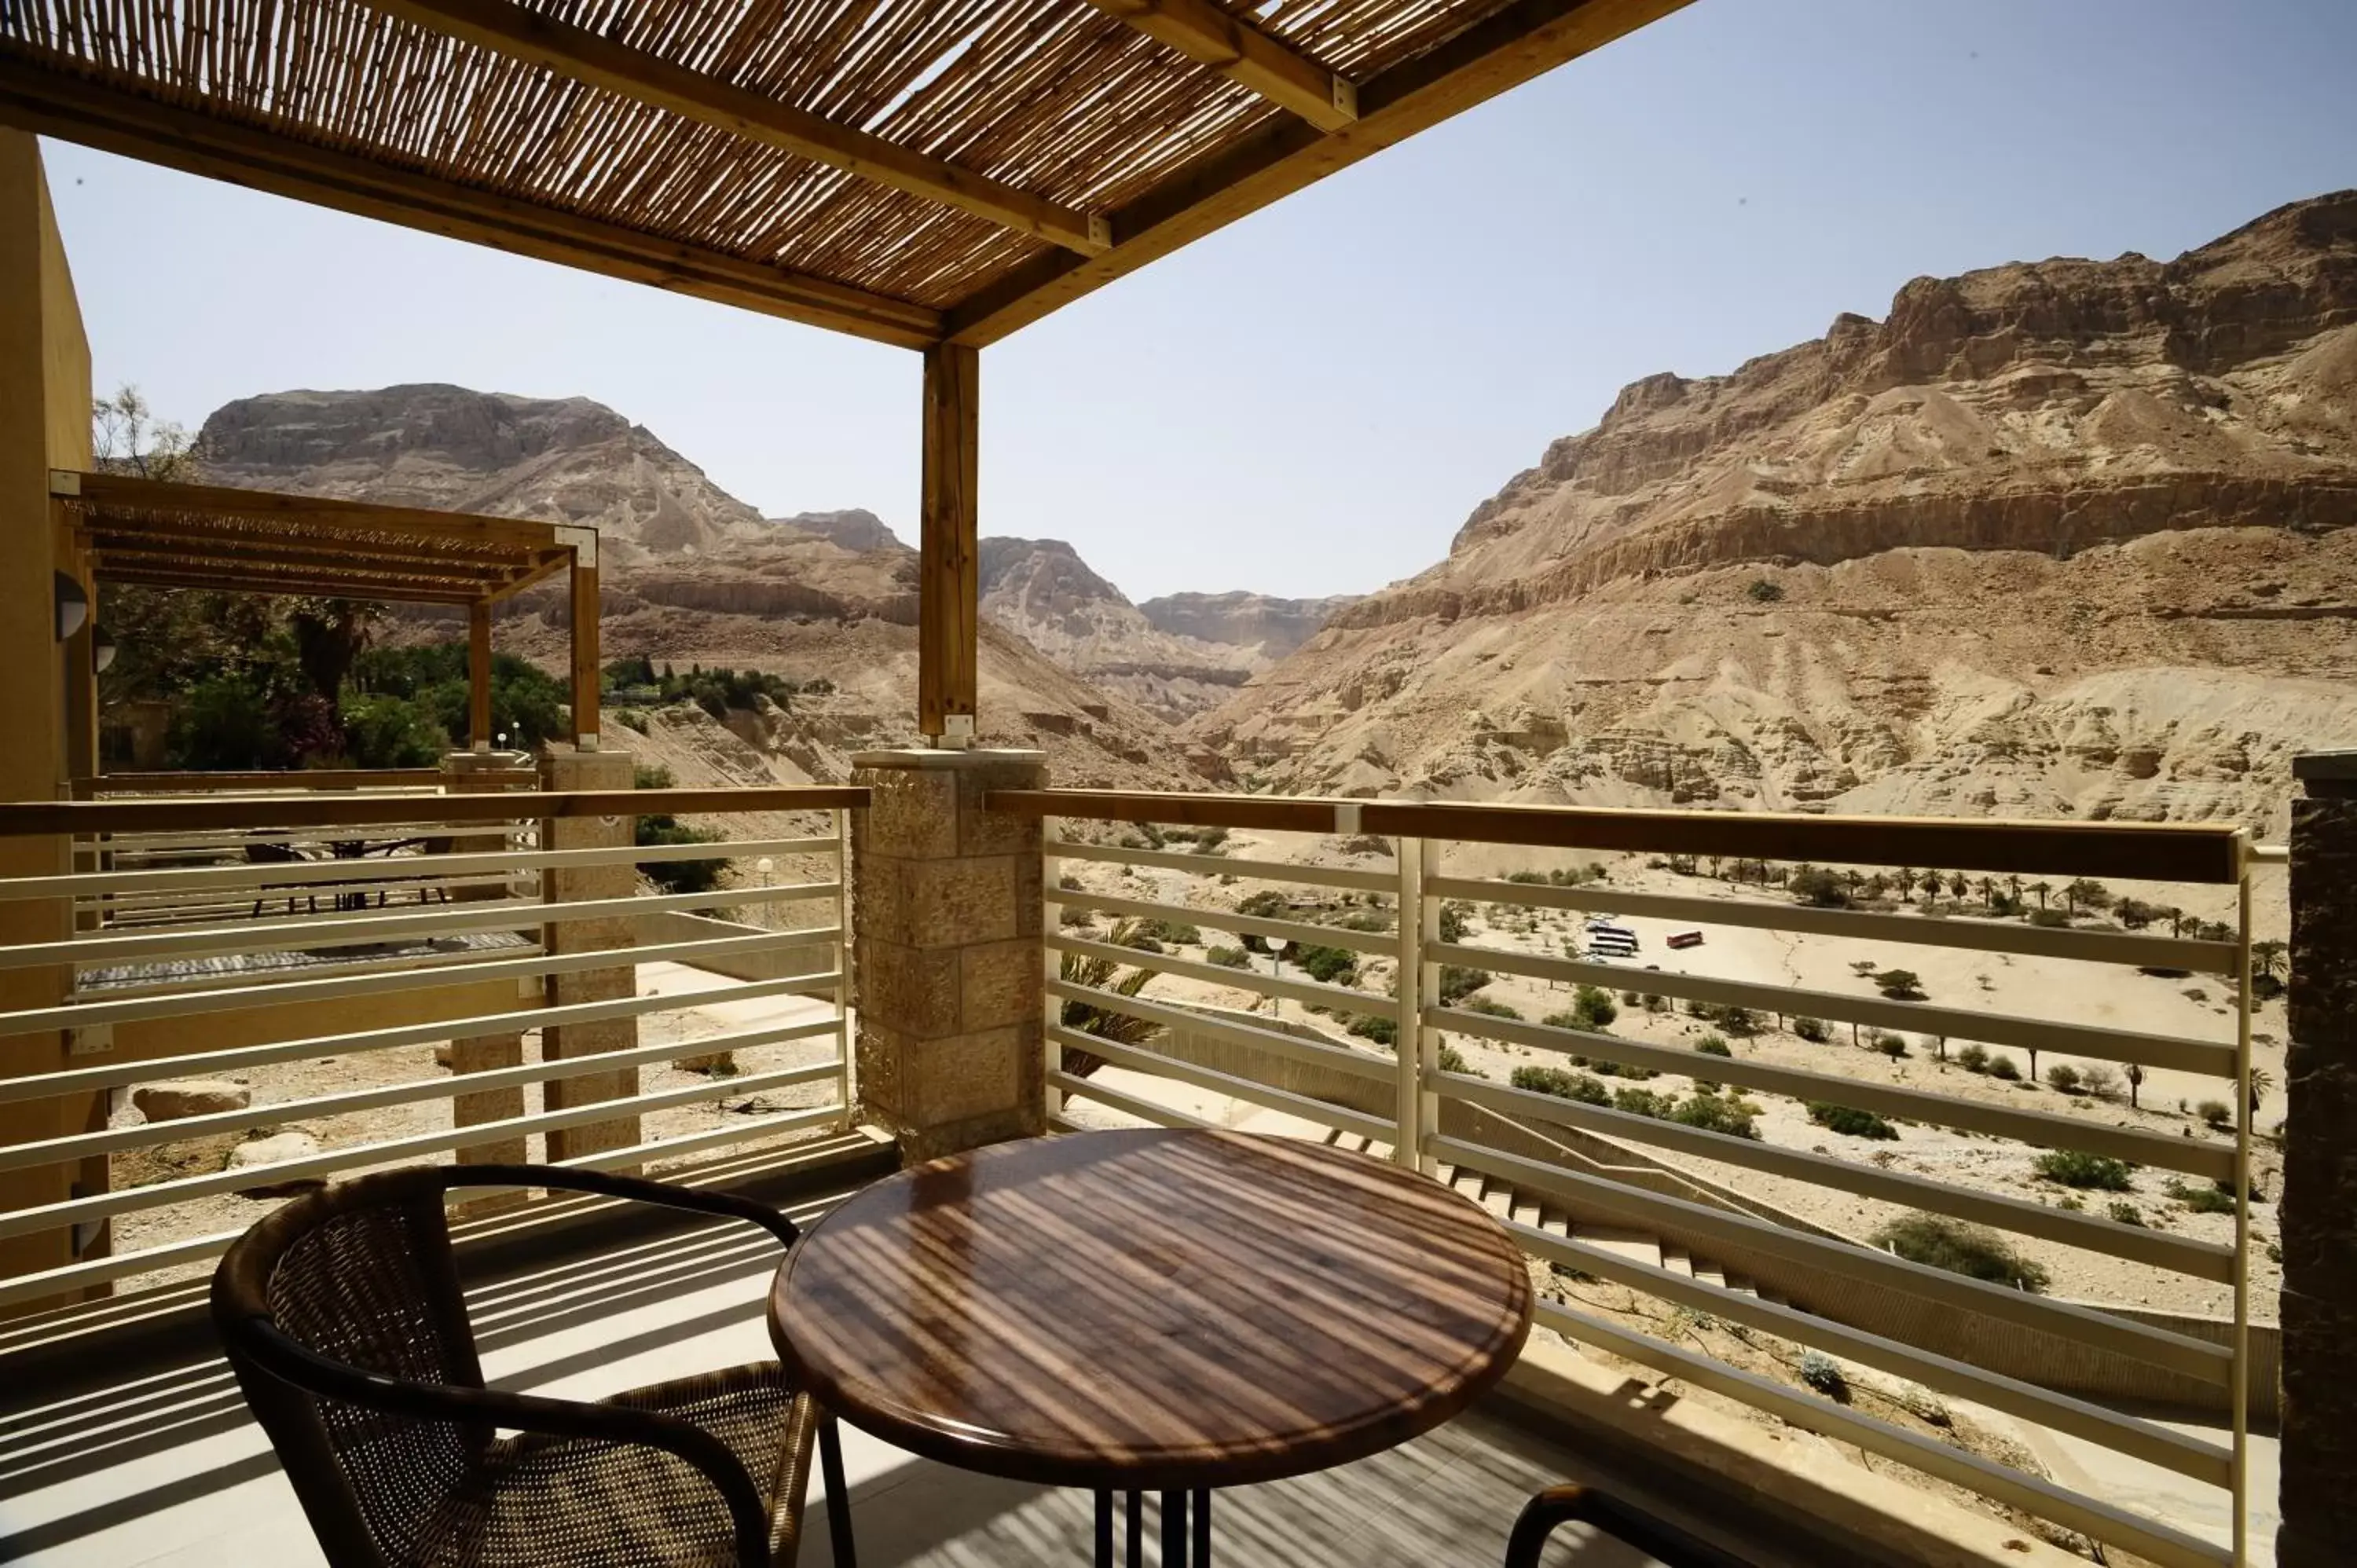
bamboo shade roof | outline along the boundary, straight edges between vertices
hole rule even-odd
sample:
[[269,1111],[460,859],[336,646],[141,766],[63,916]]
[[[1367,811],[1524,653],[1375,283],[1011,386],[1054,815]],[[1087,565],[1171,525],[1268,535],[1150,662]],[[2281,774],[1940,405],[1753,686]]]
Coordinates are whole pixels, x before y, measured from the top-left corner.
[[517,520],[379,506],[274,492],[177,484],[115,475],[55,475],[51,489],[99,581],[155,586],[466,605],[505,597],[570,565],[578,548],[586,564],[595,560],[594,532]]
[[297,198],[911,347],[985,344],[1210,231],[1684,4],[1682,0],[14,0],[0,7],[0,123]]

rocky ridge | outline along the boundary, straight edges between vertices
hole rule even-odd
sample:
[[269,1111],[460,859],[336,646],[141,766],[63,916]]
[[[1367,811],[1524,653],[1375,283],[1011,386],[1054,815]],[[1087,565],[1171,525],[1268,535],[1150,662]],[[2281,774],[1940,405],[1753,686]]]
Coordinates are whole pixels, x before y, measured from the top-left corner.
[[1188,732],[1278,788],[1621,803],[2093,816],[2280,818],[2291,751],[2357,740],[2357,191],[2288,206],[2172,262],[2051,260],[1907,284],[1882,321],[1844,314],[1824,336],[1710,378],[1655,375],[1628,386],[1593,430],[1560,440],[1468,518],[1440,564],[1335,613],[1320,633]]

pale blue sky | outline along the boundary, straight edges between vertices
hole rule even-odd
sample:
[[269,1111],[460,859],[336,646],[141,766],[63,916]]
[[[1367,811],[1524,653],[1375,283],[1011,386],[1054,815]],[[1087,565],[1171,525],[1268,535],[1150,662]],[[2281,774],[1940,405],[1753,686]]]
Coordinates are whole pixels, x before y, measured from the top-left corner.
[[[1590,426],[1620,384],[1660,369],[1706,375],[1820,332],[1845,308],[1878,317],[1909,277],[2059,254],[2172,256],[2291,199],[2357,184],[2357,4],[2350,0],[1702,0],[1679,15],[1196,244],[986,351],[983,363],[983,530],[1066,538],[1131,596],[1241,587],[1296,595],[1368,590],[1436,562],[1466,513],[1558,436]],[[914,537],[919,368],[914,355],[52,144],[49,167],[102,388],[135,381],[166,415],[192,424],[229,398],[291,387],[354,388],[434,380],[533,395],[587,394],[616,406],[767,513],[865,505]]]

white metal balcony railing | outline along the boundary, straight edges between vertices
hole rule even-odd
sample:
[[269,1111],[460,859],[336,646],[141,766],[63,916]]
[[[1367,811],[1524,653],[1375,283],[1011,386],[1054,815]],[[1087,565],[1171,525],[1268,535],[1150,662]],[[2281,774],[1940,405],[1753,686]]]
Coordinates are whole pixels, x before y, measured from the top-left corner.
[[[0,1038],[66,1031],[71,1066],[0,1080],[0,1102],[75,1098],[84,1131],[0,1146],[0,1171],[63,1165],[78,1176],[70,1198],[0,1212],[0,1240],[70,1230],[72,1261],[0,1280],[0,1306],[55,1299],[109,1282],[199,1263],[224,1250],[259,1210],[250,1197],[337,1175],[636,1118],[640,1141],[563,1161],[593,1168],[638,1167],[848,1123],[847,808],[866,802],[864,789],[781,788],[541,793],[524,772],[472,779],[462,794],[401,779],[391,788],[247,788],[199,799],[170,786],[58,805],[0,807],[0,836],[72,835],[71,872],[0,878],[0,902],[48,901],[62,910],[55,940],[0,947],[0,971],[63,970],[67,986],[56,1004],[0,1012]],[[427,1054],[439,1046],[621,1019],[650,1027],[649,1044],[562,1057],[517,1051],[514,1064],[446,1072]],[[656,814],[751,819],[760,836],[640,846],[544,848],[550,821]],[[563,897],[554,873],[731,862],[735,881],[705,890]],[[245,1079],[249,1105],[145,1122],[127,1111],[138,1086],[186,1079]],[[295,1123],[319,1129],[317,1152],[223,1166],[221,1142]],[[639,1092],[551,1107],[550,1084],[642,1069],[665,1080]],[[612,994],[556,1004],[553,978],[630,967],[637,980]],[[459,1100],[501,1094],[522,1112],[467,1121]]]
[[[2225,1495],[2233,1538],[2224,1544],[1580,1306],[1550,1292],[1539,1321],[1566,1336],[2173,1568],[2244,1562],[2251,1348],[2251,844],[2229,827],[1851,820],[1039,790],[993,793],[991,805],[1073,824],[1047,843],[1048,1079],[1051,1126],[1124,1118],[1169,1125],[1200,1123],[1143,1084],[1167,1080],[1375,1146],[1492,1201],[1532,1256],[1570,1281],[1602,1280],[1713,1322],[1760,1333],[2141,1461]],[[1884,954],[1961,952],[1995,964],[2100,966],[2202,977],[2226,993],[2231,1016],[2189,1033],[2123,1029],[2072,1015],[2072,985],[2052,1016],[1712,974],[1714,950],[1537,951],[1516,927],[1598,916],[1733,937],[1754,930],[1870,944]],[[1567,1058],[1727,1086],[1720,1105],[1750,1092],[1912,1125],[2115,1162],[2200,1184],[2212,1210],[2232,1194],[2231,1240],[2163,1229],[2159,1211],[2107,1213],[2062,1185],[2031,1195],[1822,1149],[1851,1141],[1818,1128],[1813,1143],[1739,1135],[1714,1116],[1677,1118],[1659,1098],[1569,1099],[1492,1080],[1444,1049],[1450,1037],[1545,1063]],[[1794,898],[1638,892],[1578,873],[1537,879],[1451,875],[1448,857],[1469,848],[1511,865],[1499,846],[1721,857],[1756,867],[1932,867],[1983,875],[1980,889],[2098,875],[2192,886],[2220,918],[2205,922],[2164,910],[2177,935],[1995,918],[1807,907]],[[1776,1180],[1803,1182],[1881,1211],[1943,1217],[2191,1280],[2232,1298],[2231,1316],[2212,1324],[2082,1304],[1921,1264],[1760,1201]],[[1768,1061],[1740,1040],[1723,1057],[1556,1015],[1531,1024],[1443,980],[1474,968],[1721,1016],[1820,1022],[1824,1068]],[[1990,1096],[1989,1049],[2039,1056],[2127,1070],[2157,1088],[2201,1079],[2233,1108],[2231,1134],[2190,1118],[2173,1136],[2064,1093]],[[1392,1054],[1336,1029],[1306,1030],[1109,985],[1110,965],[1308,1005],[1397,1040]],[[1393,966],[1389,995],[1356,978],[1245,968],[1184,929],[1309,945]],[[1297,834],[1383,835],[1385,865],[1328,853],[1321,865],[1254,856],[1258,842]],[[1104,822],[1224,828],[1255,835],[1207,849],[1105,841]],[[2098,1402],[2208,1405],[2229,1437],[2216,1442]],[[1159,1038],[1122,1043],[1065,1026],[1068,1006],[1160,1025]],[[1088,929],[1098,918],[1165,922],[1166,951],[1144,951]],[[1208,883],[1286,891],[1285,908],[1243,914],[1211,901]],[[1918,1070],[1895,1082],[1884,1058],[1841,1052],[1895,1029]],[[1082,1077],[1066,1053],[1087,1053],[1114,1071]],[[1468,910],[1490,912],[1489,930],[1458,930]],[[1080,983],[1063,967],[1086,961],[1102,983]]]

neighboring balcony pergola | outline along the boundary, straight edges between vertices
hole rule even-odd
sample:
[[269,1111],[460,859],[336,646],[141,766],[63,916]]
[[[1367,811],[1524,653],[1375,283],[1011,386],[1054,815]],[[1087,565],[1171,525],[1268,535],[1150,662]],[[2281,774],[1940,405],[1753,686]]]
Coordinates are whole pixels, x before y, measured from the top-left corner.
[[[467,610],[469,638],[469,736],[474,751],[490,749],[492,621],[495,605],[564,573],[568,581],[572,725],[576,750],[595,751],[598,740],[599,652],[597,534],[595,529],[263,491],[174,483],[119,475],[59,471],[51,475],[52,503],[81,571],[92,583],[444,606]],[[68,656],[70,744],[84,778],[96,774],[95,662],[86,647]],[[86,645],[93,628],[86,625],[75,637]]]

